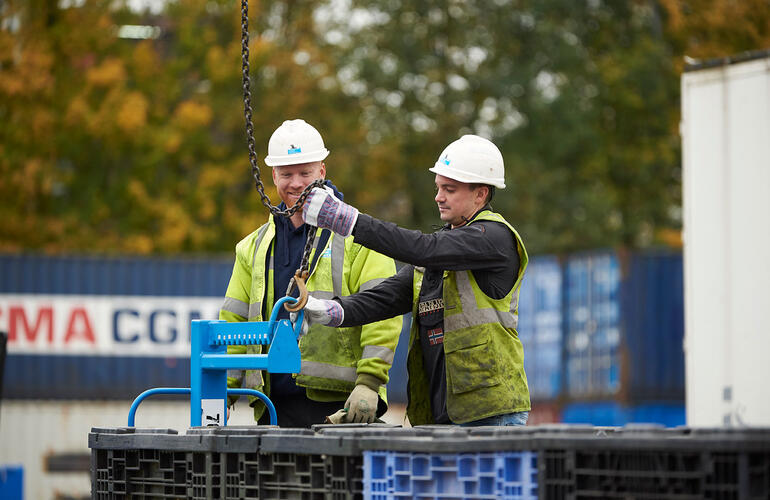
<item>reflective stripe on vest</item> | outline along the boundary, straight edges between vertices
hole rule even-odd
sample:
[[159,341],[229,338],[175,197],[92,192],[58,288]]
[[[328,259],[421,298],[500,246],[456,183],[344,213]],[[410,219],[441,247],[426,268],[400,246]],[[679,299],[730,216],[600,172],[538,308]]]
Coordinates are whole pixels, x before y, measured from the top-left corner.
[[476,301],[474,292],[470,282],[469,271],[455,271],[457,288],[462,306],[462,312],[457,314],[445,315],[444,320],[446,332],[453,331],[464,328],[478,326],[491,323],[499,323],[508,328],[516,329],[518,321],[517,307],[518,303],[519,291],[514,292],[511,298],[511,304],[508,311],[500,311],[494,308],[479,308]]
[[369,358],[377,358],[391,364],[394,358],[394,351],[384,346],[366,345],[363,350],[362,359]]
[[359,292],[365,291],[373,288],[385,281],[386,278],[376,278],[363,283],[359,288]]
[[247,370],[245,378],[245,388],[251,388],[258,387],[263,385],[263,380],[261,371],[257,370]]
[[[329,244],[331,248],[331,263],[332,285],[333,291],[319,290],[309,290],[309,295],[319,299],[332,299],[335,295],[342,296],[342,292],[345,248],[345,238],[332,234]],[[357,375],[357,369],[353,367],[342,367],[331,364],[314,361],[302,360],[300,374],[317,377],[356,383]],[[244,386],[251,388],[263,385],[262,371],[252,370],[247,370],[245,375]],[[268,262],[268,274],[272,277],[265,282],[265,295],[268,300],[273,297],[270,287],[274,269],[274,252],[270,252]],[[262,302],[255,302],[249,308],[249,318],[262,317]],[[265,229],[258,234],[255,247],[252,268],[253,270],[256,260],[256,255],[266,233]],[[379,357],[383,356],[393,358],[393,353],[384,353],[380,351],[372,351],[371,357]],[[319,252],[318,245],[321,239],[316,237],[314,241],[314,252]],[[258,279],[266,273],[252,272],[252,279]]]
[[301,374],[311,376],[345,381],[354,383],[357,378],[357,372],[356,368],[350,367],[342,367],[325,363],[313,361],[301,360]]
[[333,291],[336,296],[342,296],[342,282],[344,263],[345,245],[345,241],[343,237],[336,235],[332,238],[331,266]]
[[229,312],[245,318],[247,318],[249,313],[249,306],[246,302],[233,298],[229,297],[225,297],[221,310]]

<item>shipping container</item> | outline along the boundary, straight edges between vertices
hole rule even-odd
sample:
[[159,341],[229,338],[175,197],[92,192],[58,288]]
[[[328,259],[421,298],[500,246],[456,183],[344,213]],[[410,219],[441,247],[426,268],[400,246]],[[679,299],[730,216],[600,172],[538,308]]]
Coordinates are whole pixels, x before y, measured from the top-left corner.
[[[118,257],[96,257],[21,255],[0,255],[0,329],[10,332],[4,395],[6,399],[128,400],[150,387],[188,387],[190,382],[189,343],[189,326],[192,319],[216,319],[232,271],[232,261],[228,258],[215,259]],[[390,400],[397,403],[406,402],[406,350],[409,322],[407,316],[390,376]]]
[[657,253],[633,254],[627,258],[627,276],[623,279],[621,293],[622,354],[621,361],[622,400],[659,400],[684,401],[684,362],[683,339],[684,326],[683,277],[683,264],[681,253],[655,252]]
[[571,424],[589,424],[599,426],[623,426],[630,423],[659,424],[668,427],[677,427],[685,424],[685,410],[683,402],[660,401],[646,402],[640,402],[630,405],[626,405],[617,401],[605,401],[575,402],[566,404],[561,411],[561,422]]
[[[47,401],[13,400],[3,402],[0,415],[0,464],[20,464],[24,471],[24,491],[26,499],[90,498],[90,481],[87,436],[92,427],[126,426],[130,401],[97,402],[93,401]],[[136,425],[143,427],[186,429],[189,425],[189,400],[159,401],[151,398],[142,403],[136,414]],[[253,422],[248,407],[237,405],[237,410],[231,417],[232,424],[241,425]]]
[[766,264],[770,253],[770,49],[711,61],[696,62],[687,68],[681,79],[683,172],[684,246],[686,304],[686,355],[688,424],[702,426],[727,425],[770,426],[770,399],[765,381],[770,377],[770,365],[767,361],[770,344],[766,317],[770,296],[770,267]]
[[0,255],[0,329],[9,332],[4,398],[12,399],[131,399],[147,388],[157,386],[189,386],[189,326],[192,319],[216,319],[231,272],[232,262],[224,259],[186,259],[128,258],[20,255]]
[[613,253],[581,254],[567,258],[564,269],[565,317],[565,399],[571,401],[585,401],[615,399],[624,405],[644,400],[684,401],[683,304],[682,258],[680,254],[661,251],[621,255]]
[[578,254],[568,258],[565,264],[565,307],[564,311],[566,362],[566,395],[570,398],[608,397],[617,394],[620,388],[620,266],[617,256],[613,253]]
[[541,256],[531,258],[524,277],[519,298],[519,321],[517,329],[524,351],[524,362],[531,398],[536,401],[553,399],[561,394],[562,373],[562,272],[558,258],[551,256]]
[[[189,325],[192,318],[216,318],[230,272],[230,260],[15,256],[0,256],[0,271],[11,278],[2,281],[0,297],[0,329],[7,327],[11,335],[4,393],[8,399],[129,400],[147,388],[161,386],[189,386]],[[614,399],[627,404],[637,400],[681,400],[683,388],[681,257],[675,254],[632,254],[621,259],[613,252],[581,253],[561,259],[554,256],[534,256],[522,285],[518,326],[533,403],[556,407],[565,402]],[[407,315],[390,375],[389,402],[406,403],[406,354],[410,319]]]

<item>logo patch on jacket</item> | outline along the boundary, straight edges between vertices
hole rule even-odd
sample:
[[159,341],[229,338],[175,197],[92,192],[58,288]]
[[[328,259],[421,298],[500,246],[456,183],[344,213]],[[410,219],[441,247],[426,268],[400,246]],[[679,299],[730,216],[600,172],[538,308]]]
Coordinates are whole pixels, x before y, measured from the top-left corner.
[[444,309],[444,303],[443,298],[438,298],[425,301],[418,304],[418,315],[422,316]]
[[327,247],[321,254],[319,258],[331,257],[331,247]]
[[443,329],[441,327],[433,329],[427,330],[427,334],[430,345],[443,344]]

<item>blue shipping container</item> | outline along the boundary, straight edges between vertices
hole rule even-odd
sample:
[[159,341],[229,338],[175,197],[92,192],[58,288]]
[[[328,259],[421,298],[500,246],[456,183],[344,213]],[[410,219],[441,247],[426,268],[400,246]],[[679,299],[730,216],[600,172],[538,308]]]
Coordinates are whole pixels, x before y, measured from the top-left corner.
[[[0,255],[0,294],[22,301],[30,297],[45,296],[53,303],[75,296],[83,298],[85,316],[70,316],[70,325],[78,318],[83,318],[88,332],[94,333],[98,327],[88,315],[87,308],[95,302],[106,297],[175,297],[194,302],[196,297],[209,297],[222,300],[232,269],[232,259],[197,259],[191,258],[169,259],[135,257],[47,256],[23,255]],[[189,355],[157,356],[86,355],[79,352],[74,354],[63,352],[61,345],[49,340],[50,347],[34,352],[14,352],[10,345],[6,363],[3,397],[11,399],[131,399],[147,388],[159,386],[189,386]],[[21,330],[17,335],[38,342],[52,336],[53,325],[46,331],[47,321],[53,322],[57,313],[55,304],[47,317],[43,311],[21,313],[14,326]],[[128,310],[121,317],[131,334],[147,325],[138,326],[139,312]],[[174,327],[166,326],[164,331],[171,332],[180,342],[189,341]],[[160,317],[148,329],[159,336],[163,321]],[[73,333],[81,332],[75,325],[71,327]],[[166,339],[156,339],[160,348]],[[188,316],[178,320],[187,324]],[[116,311],[113,322],[118,322]],[[13,302],[6,302],[10,309]]]
[[563,407],[561,417],[563,423],[576,424],[588,424],[600,426],[621,426],[632,423],[660,424],[669,427],[685,425],[685,407],[683,402],[643,402],[633,405],[624,405],[616,401],[599,401],[595,402],[577,402],[568,404]]
[[[565,269],[565,329],[566,397],[572,401],[613,398],[626,403],[643,400],[684,401],[684,356],[682,344],[684,331],[682,257],[679,253],[632,254],[621,261],[615,254],[585,254],[568,259]],[[626,272],[621,276],[621,266]]]
[[562,367],[562,276],[560,263],[556,257],[548,256],[535,257],[530,261],[522,284],[519,301],[519,321],[517,329],[524,351],[524,364],[531,397],[534,400],[552,399],[558,397],[561,391]]
[[685,382],[683,340],[684,330],[683,256],[678,253],[655,253],[651,254],[635,254],[629,257],[627,278],[623,279],[622,294],[622,321],[624,364],[622,372],[624,398],[636,400],[668,400],[683,401]]
[[[189,338],[185,337],[189,320],[200,316],[194,306],[201,298],[216,304],[215,314],[224,295],[234,263],[231,258],[177,258],[10,255],[0,255],[0,320],[10,323],[9,310],[15,307],[14,328],[17,337],[39,348],[13,352],[13,346],[5,361],[3,397],[11,399],[106,399],[129,400],[150,387],[190,387]],[[51,339],[67,326],[68,320],[71,327],[65,335],[82,336],[89,332],[99,339],[99,328],[111,329],[108,339],[121,341],[123,347],[143,342],[167,350],[171,339],[184,346],[173,355],[125,355],[108,349],[90,354],[81,351],[65,352],[60,338]],[[406,356],[409,322],[407,317],[390,374],[389,391],[391,402],[406,402]],[[191,304],[189,315],[164,306],[144,310],[131,304],[137,301],[152,304],[160,300]],[[111,308],[107,324],[97,325],[89,311],[102,312],[105,299]],[[53,305],[43,302],[35,308],[23,310],[19,304],[33,300],[40,302],[39,296],[49,298]],[[67,304],[77,296],[82,300],[82,309]]]
[[571,398],[615,395],[620,388],[620,267],[616,255],[608,253],[578,255],[568,259],[565,268],[565,301],[566,393]]

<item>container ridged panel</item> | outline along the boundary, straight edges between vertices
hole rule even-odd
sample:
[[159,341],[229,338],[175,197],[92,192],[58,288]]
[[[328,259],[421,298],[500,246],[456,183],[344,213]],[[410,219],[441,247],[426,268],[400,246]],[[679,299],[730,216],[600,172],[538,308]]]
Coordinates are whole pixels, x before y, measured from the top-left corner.
[[578,255],[569,259],[565,267],[566,305],[565,309],[566,387],[567,395],[572,398],[580,398],[615,395],[620,388],[621,379],[619,354],[620,340],[620,269],[617,257],[613,254]]
[[232,258],[168,258],[77,256],[48,256],[28,254],[0,254],[0,293],[11,294],[124,295],[189,296],[223,296],[231,274],[233,262]]
[[521,289],[519,301],[519,321],[517,329],[524,351],[524,365],[527,376],[531,398],[535,400],[548,400],[558,397],[561,392],[562,364],[562,272],[558,259],[554,257],[535,257],[530,262],[527,268]]

